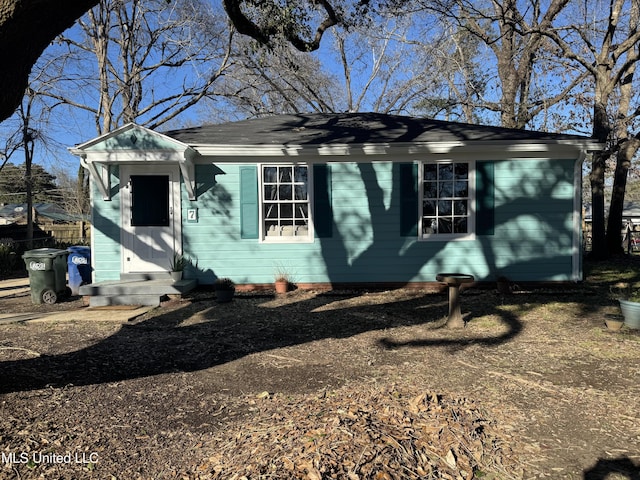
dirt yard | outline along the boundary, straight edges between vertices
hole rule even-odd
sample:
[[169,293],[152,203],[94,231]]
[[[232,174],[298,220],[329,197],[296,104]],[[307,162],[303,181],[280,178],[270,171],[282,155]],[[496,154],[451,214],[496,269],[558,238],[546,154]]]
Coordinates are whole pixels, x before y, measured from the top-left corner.
[[[210,292],[198,291],[184,299],[170,301],[128,325],[83,321],[80,300],[58,304],[55,309],[70,309],[70,321],[0,324],[0,479],[107,479],[353,479],[470,478],[640,479],[640,332],[626,328],[614,334],[605,328],[604,317],[619,312],[609,293],[609,283],[597,277],[581,285],[550,289],[517,289],[509,296],[490,289],[469,288],[461,296],[465,330],[444,329],[447,295],[404,289],[380,292],[344,291],[294,291],[284,295],[239,293],[230,304],[216,304]],[[3,312],[37,310],[27,295],[1,300]]]

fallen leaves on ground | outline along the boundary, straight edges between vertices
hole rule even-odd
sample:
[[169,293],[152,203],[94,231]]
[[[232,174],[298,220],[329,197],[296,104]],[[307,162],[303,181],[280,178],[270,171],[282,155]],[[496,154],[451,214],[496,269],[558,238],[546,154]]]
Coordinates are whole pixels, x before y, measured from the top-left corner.
[[385,480],[408,479],[447,479],[464,480],[476,478],[517,478],[518,466],[506,435],[472,401],[461,398],[450,398],[431,392],[402,392],[393,386],[383,389],[372,387],[367,391],[338,390],[313,397],[287,398],[261,395],[249,401],[257,411],[252,424],[239,427],[217,442],[217,453],[198,469],[216,479],[292,478],[308,480],[333,479],[364,479]]

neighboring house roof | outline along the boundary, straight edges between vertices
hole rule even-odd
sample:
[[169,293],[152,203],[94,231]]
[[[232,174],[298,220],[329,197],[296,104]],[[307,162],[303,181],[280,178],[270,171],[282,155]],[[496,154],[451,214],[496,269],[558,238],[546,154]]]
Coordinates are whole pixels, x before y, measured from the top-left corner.
[[[626,219],[634,219],[637,221],[640,217],[640,202],[630,202],[624,202],[622,217]],[[591,203],[586,203],[588,204],[584,204],[584,210],[585,214],[584,217],[586,221],[592,221],[592,207]],[[607,216],[609,211],[609,207],[607,204],[605,207],[605,213]]]
[[627,217],[639,219],[640,217],[640,203],[636,202],[625,202],[623,209],[623,217]]
[[[85,220],[81,215],[70,215],[63,209],[57,205],[49,203],[34,203],[33,207],[39,217],[46,218],[53,221],[62,222],[73,222]],[[26,215],[27,203],[22,203],[20,204],[7,204],[1,207],[0,208],[0,219],[4,220],[4,223],[13,223]]]
[[373,113],[344,113],[340,114],[304,114],[271,116],[221,124],[208,125],[164,132],[169,137],[189,145],[217,144],[238,145],[305,145],[434,142],[530,141],[534,140],[562,142],[567,141],[574,142],[588,140],[585,136],[548,133],[481,125],[475,125],[420,118]]

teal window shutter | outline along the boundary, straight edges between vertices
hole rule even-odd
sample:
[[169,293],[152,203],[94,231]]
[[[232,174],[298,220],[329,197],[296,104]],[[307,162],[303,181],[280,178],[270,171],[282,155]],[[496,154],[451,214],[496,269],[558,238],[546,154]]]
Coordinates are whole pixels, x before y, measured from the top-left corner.
[[240,180],[240,211],[241,233],[241,238],[246,239],[257,239],[259,236],[259,207],[257,166],[243,166],[239,168]]
[[400,182],[400,235],[409,237],[418,235],[418,220],[419,212],[418,208],[419,204],[418,175],[418,164],[414,163],[402,163],[393,165],[397,172]]
[[495,235],[495,183],[494,162],[490,161],[478,162],[476,164],[476,235]]
[[329,165],[325,164],[314,164],[313,169],[314,223],[315,236],[319,238],[332,238],[333,218],[331,198],[331,170]]

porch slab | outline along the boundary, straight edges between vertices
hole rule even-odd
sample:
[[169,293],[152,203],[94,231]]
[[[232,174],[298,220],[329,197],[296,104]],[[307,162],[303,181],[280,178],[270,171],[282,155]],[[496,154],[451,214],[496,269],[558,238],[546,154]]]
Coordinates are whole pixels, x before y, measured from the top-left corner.
[[184,279],[175,282],[168,278],[140,280],[136,279],[123,279],[115,281],[102,282],[81,286],[79,290],[80,295],[89,297],[89,303],[90,307],[117,305],[133,305],[158,306],[163,295],[182,295],[194,289],[197,285],[197,279]]

